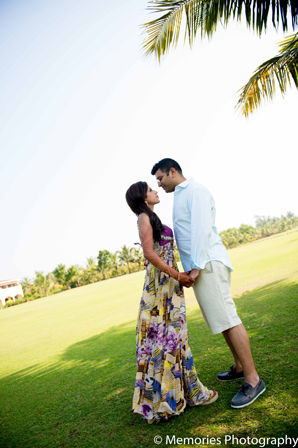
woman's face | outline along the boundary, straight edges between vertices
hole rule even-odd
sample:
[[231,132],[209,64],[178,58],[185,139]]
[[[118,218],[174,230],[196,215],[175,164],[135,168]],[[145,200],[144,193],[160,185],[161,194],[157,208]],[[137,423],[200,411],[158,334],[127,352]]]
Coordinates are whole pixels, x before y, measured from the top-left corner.
[[157,191],[152,190],[148,185],[147,193],[147,197],[146,195],[145,201],[148,203],[148,207],[150,205],[154,205],[159,203],[160,201]]

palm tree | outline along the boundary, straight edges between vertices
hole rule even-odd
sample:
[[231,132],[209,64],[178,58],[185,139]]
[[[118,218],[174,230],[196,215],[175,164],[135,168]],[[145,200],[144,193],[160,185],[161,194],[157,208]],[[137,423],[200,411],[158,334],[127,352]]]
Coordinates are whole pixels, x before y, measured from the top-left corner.
[[51,273],[46,275],[41,271],[35,271],[36,277],[34,281],[34,284],[37,288],[41,294],[45,294],[48,297],[50,291],[53,287],[54,283],[53,280],[53,276]]
[[239,245],[242,237],[243,238],[242,234],[235,228],[228,228],[228,229],[219,233],[226,248],[230,248],[237,247],[238,243]]
[[241,225],[238,230],[243,236],[244,241],[247,242],[255,240],[256,236],[256,230],[253,226],[244,224],[241,224]]
[[[292,29],[298,28],[298,0],[286,0],[282,2],[274,0],[261,0],[255,1],[239,0],[150,0],[148,8],[151,12],[158,13],[159,17],[142,25],[147,35],[143,48],[146,55],[155,54],[159,61],[171,48],[177,46],[181,28],[183,13],[185,13],[185,41],[187,37],[191,47],[198,33],[202,38],[206,36],[210,38],[216,29],[219,22],[226,26],[230,19],[241,20],[244,13],[247,26],[255,29],[260,36],[266,29],[269,16],[271,15],[274,27],[277,28],[280,23],[284,32],[288,30],[288,14],[291,15]],[[279,87],[284,95],[291,78],[294,84],[298,89],[297,74],[298,70],[297,41],[297,34],[289,37],[281,43],[280,55],[262,64],[248,82],[242,89],[239,100],[236,107],[240,108],[245,116],[254,110],[261,102],[263,98],[272,99],[275,88],[274,81],[274,75],[277,79]]]
[[92,269],[96,268],[96,261],[94,257],[90,257],[88,258],[87,256],[87,260],[86,258],[87,262],[86,265],[88,269]]
[[293,214],[295,213],[289,212],[287,212],[286,217],[288,219],[295,218],[297,217]]
[[97,280],[98,274],[98,265],[97,267],[96,261],[94,257],[90,257],[88,258],[87,259],[86,267],[83,271],[83,274],[84,280],[88,285],[88,283],[92,283]]
[[111,263],[113,267],[116,271],[119,269],[120,265],[118,258],[118,253],[116,252],[114,253],[112,253],[110,259]]
[[256,219],[255,223],[256,227],[263,227],[270,221],[270,217],[269,216],[265,217],[265,216],[256,215],[255,217]]
[[111,259],[112,253],[107,250],[100,250],[97,258],[98,262],[98,269],[102,274],[104,279],[106,279],[109,270],[111,266]]
[[80,285],[81,287],[80,282],[81,280],[84,276],[84,272],[83,267],[82,269],[79,265],[75,265],[77,269],[77,272],[75,276],[75,279],[77,283],[78,288]]
[[279,54],[260,65],[256,70],[245,86],[241,90],[240,96],[236,107],[246,116],[253,112],[258,107],[259,107],[263,99],[268,99],[272,100],[275,94],[275,80],[276,78],[280,90],[283,96],[285,95],[288,85],[291,86],[292,81],[298,90],[298,33],[288,37],[279,44],[280,48]]
[[68,269],[65,276],[65,280],[67,284],[69,289],[73,288],[77,286],[80,286],[80,280],[83,274],[81,268],[77,265],[73,265],[68,268]]
[[28,277],[24,277],[21,282],[20,282],[25,296],[25,294],[30,294],[32,290],[33,286],[32,282]]
[[131,273],[130,267],[130,263],[132,263],[134,262],[133,249],[125,245],[124,244],[119,252],[119,260],[126,264],[128,268],[129,273]]
[[64,264],[60,264],[54,269],[53,273],[58,284],[65,286],[66,284],[66,279],[65,281],[66,273],[66,267]]
[[144,257],[143,252],[141,248],[134,248],[132,249],[134,258],[134,262],[138,264],[139,268],[139,270],[141,269],[141,265],[144,264]]

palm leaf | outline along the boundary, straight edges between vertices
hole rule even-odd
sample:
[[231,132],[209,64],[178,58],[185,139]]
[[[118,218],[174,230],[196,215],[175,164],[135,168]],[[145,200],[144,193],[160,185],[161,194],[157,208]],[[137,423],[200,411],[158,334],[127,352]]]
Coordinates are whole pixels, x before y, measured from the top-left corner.
[[186,20],[185,39],[188,37],[189,46],[191,46],[199,30],[201,37],[207,36],[211,37],[216,28],[219,21],[226,25],[231,18],[240,21],[243,15],[242,8],[243,8],[246,21],[248,26],[256,30],[260,36],[267,25],[270,10],[272,14],[272,22],[276,28],[281,21],[283,31],[288,30],[288,14],[292,15],[292,26],[294,31],[298,24],[298,4],[297,0],[190,0],[150,0],[148,10],[153,13],[159,14],[159,17],[142,25],[142,27],[148,35],[143,45],[145,55],[149,55],[153,53],[160,59],[162,55],[166,54],[170,48],[176,46],[180,35],[183,13],[184,12]]
[[261,104],[264,99],[272,100],[275,94],[276,88],[276,80],[282,95],[285,95],[288,86],[291,86],[291,81],[298,89],[298,33],[288,37],[279,44],[280,48],[279,55],[265,62],[257,68],[253,75],[246,84],[240,91],[240,96],[236,108],[240,110],[246,117],[256,109]]
[[166,0],[161,0],[152,2],[149,2],[155,4],[147,8],[152,12],[162,13],[166,10],[166,13],[151,22],[146,23],[141,27],[146,30],[148,37],[144,45],[144,50],[146,55],[153,53],[154,51],[160,60],[161,55],[165,53],[173,42],[177,44],[178,39],[179,37],[183,8],[185,1],[170,2]]

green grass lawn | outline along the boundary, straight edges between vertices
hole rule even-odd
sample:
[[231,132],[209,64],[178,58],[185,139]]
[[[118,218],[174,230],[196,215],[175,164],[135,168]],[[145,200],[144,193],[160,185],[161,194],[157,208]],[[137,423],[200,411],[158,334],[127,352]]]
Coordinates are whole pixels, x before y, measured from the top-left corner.
[[[157,425],[149,425],[138,415],[131,415],[131,405],[135,376],[135,325],[144,277],[144,271],[83,287],[0,311],[1,362],[0,367],[1,386],[0,391],[0,448],[33,448],[37,447],[70,448],[104,447],[111,448],[134,447],[143,448],[156,446],[153,440],[157,434],[164,439],[160,446],[166,446],[165,437],[221,438],[221,445],[225,446],[224,438],[226,434],[238,437],[298,437],[297,387],[298,363],[297,323],[298,273],[298,231],[291,231],[228,251],[233,264],[232,289],[238,311],[248,331],[257,370],[266,382],[267,390],[252,406],[239,410],[230,409],[230,402],[242,382],[218,383],[215,374],[232,366],[232,359],[221,335],[214,336],[206,327],[191,289],[186,290],[188,328],[194,361],[201,380],[207,387],[217,389],[219,400],[213,405],[187,409],[181,416]],[[204,440],[204,447],[219,446]],[[233,443],[228,446],[254,446],[247,444]],[[173,444],[169,446],[192,446],[187,444]]]

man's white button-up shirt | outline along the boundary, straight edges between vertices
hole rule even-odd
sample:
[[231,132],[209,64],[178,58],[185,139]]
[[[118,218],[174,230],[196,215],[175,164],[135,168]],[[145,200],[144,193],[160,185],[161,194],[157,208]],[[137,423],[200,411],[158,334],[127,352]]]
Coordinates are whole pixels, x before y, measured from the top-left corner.
[[231,270],[233,270],[228,253],[219,235],[215,226],[215,205],[213,197],[207,189],[202,185],[196,182],[191,178],[176,186],[174,194],[173,217],[173,224],[175,236],[183,267],[186,272],[192,269],[204,269],[207,262],[214,260],[220,261]]

